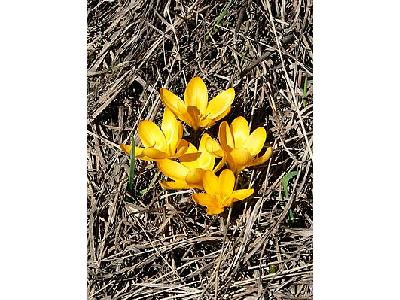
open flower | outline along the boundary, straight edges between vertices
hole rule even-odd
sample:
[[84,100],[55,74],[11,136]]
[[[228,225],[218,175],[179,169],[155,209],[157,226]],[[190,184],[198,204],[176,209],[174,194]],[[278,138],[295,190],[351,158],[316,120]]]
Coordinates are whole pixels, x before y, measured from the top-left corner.
[[[168,108],[166,108],[163,115],[161,130],[154,122],[147,120],[141,121],[138,126],[138,135],[144,147],[135,147],[135,157],[139,159],[153,161],[168,158],[174,158],[185,157],[189,144],[186,140],[182,139],[183,129],[182,125]],[[131,149],[131,145],[120,144],[120,147],[125,153],[130,154]]]
[[161,88],[160,93],[161,99],[166,106],[181,120],[196,130],[200,128],[210,127],[217,121],[226,116],[229,112],[236,93],[233,88],[230,88],[221,92],[209,102],[208,99],[208,92],[205,84],[200,77],[193,77],[187,85],[184,94],[184,101],[170,91],[164,88]]
[[272,147],[268,147],[264,154],[258,157],[257,156],[261,151],[266,140],[267,134],[263,127],[259,127],[250,134],[250,129],[245,118],[238,116],[230,125],[225,121],[220,124],[218,135],[219,143],[211,138],[206,141],[206,147],[209,152],[217,156],[223,158],[216,169],[220,168],[227,162],[231,170],[237,174],[244,168],[262,164],[268,160],[272,153]]
[[[211,154],[205,149],[205,141],[211,138],[208,134],[204,134],[201,139],[199,149],[198,151],[194,145],[190,144],[186,152],[185,156],[181,157],[179,162],[168,159],[159,160],[157,163],[158,167],[164,175],[174,180],[172,181],[160,182],[161,186],[166,189],[185,189],[194,188],[203,189],[203,178],[205,170],[213,170],[215,163],[215,156]],[[200,156],[197,155],[200,151]]]
[[213,215],[218,214],[223,212],[225,207],[229,207],[235,202],[239,200],[243,200],[248,197],[254,193],[254,189],[241,189],[234,191],[235,181],[235,177],[232,171],[228,169],[224,169],[221,173],[218,178],[213,172],[209,171],[205,171],[203,178],[203,185],[206,192],[207,193],[193,194],[193,200],[198,204],[202,206],[207,206],[207,215]]

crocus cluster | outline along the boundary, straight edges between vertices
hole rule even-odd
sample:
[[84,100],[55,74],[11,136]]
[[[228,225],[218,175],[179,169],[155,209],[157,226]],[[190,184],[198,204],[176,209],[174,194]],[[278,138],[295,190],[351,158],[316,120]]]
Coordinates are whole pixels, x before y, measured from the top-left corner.
[[[237,117],[230,125],[225,120],[219,125],[218,138],[214,138],[204,131],[226,116],[230,112],[235,96],[234,88],[230,88],[221,92],[209,101],[206,85],[200,77],[194,77],[188,84],[184,92],[183,102],[177,95],[162,87],[160,93],[161,99],[165,106],[161,127],[149,120],[141,121],[138,126],[138,135],[143,146],[134,148],[135,157],[142,160],[155,161],[159,169],[169,180],[160,183],[164,189],[194,189],[204,192],[193,193],[193,200],[198,204],[207,208],[207,214],[213,215],[222,213],[226,207],[230,207],[234,202],[245,199],[255,193],[253,188],[236,189],[237,176],[243,169],[265,163],[270,157],[273,149],[267,145],[265,152],[261,155],[267,136],[266,130],[262,127],[257,128],[251,133],[247,120],[241,116]],[[183,138],[183,126],[180,120],[197,131],[201,130],[202,134],[197,147]],[[129,155],[132,149],[130,145],[120,144],[121,149]]]

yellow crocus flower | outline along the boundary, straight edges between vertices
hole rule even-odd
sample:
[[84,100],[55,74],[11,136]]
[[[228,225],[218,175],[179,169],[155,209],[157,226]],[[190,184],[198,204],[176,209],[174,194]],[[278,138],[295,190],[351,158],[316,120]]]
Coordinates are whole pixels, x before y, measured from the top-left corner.
[[[168,159],[159,160],[156,165],[164,175],[174,180],[172,181],[160,182],[161,186],[166,189],[185,189],[194,188],[203,189],[203,175],[206,170],[213,170],[215,163],[215,156],[211,154],[205,149],[205,141],[211,138],[208,134],[204,134],[201,139],[199,149],[198,151],[195,146],[190,143],[185,156],[181,158],[179,162]],[[201,152],[200,156],[196,155]]]
[[190,126],[195,130],[212,126],[217,121],[226,116],[229,112],[236,93],[233,88],[230,88],[221,92],[209,102],[208,99],[208,92],[205,84],[200,77],[193,77],[187,85],[184,94],[184,101],[170,91],[161,87],[160,94],[162,102],[181,120]]
[[205,171],[203,178],[203,185],[206,193],[193,194],[193,200],[198,204],[202,206],[207,206],[207,215],[213,215],[218,214],[223,212],[225,207],[230,207],[235,201],[243,200],[248,197],[254,193],[254,189],[241,189],[234,191],[235,181],[235,177],[233,172],[228,169],[224,169],[221,173],[218,178],[213,172],[209,171]]
[[272,153],[272,147],[267,147],[267,149],[263,155],[259,157],[256,156],[261,152],[266,140],[267,134],[263,127],[259,127],[250,134],[250,129],[248,123],[244,117],[238,116],[230,125],[225,121],[220,124],[218,135],[219,143],[211,138],[207,139],[206,146],[207,150],[222,159],[217,169],[221,167],[227,162],[231,170],[237,174],[244,168],[262,164],[268,160]]
[[[141,121],[138,126],[138,135],[144,147],[135,147],[135,157],[139,159],[151,161],[169,158],[174,158],[185,157],[189,144],[186,140],[182,139],[183,131],[182,125],[170,110],[166,108],[164,112],[161,126],[161,130],[154,122],[147,120]],[[120,144],[120,148],[129,155],[131,150],[131,145]]]

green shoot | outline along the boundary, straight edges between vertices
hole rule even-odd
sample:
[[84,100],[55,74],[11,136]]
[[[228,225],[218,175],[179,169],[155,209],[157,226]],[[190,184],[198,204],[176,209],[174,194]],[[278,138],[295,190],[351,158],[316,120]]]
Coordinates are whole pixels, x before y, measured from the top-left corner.
[[[298,174],[298,171],[291,171],[283,176],[282,181],[283,190],[284,190],[285,199],[289,198],[289,194],[288,185],[289,181]],[[295,217],[293,212],[292,209],[289,209],[288,212],[288,220],[289,224],[293,224]]]
[[225,6],[221,12],[217,17],[215,20],[215,24],[207,33],[208,37],[207,35],[206,40],[207,40],[212,37],[212,35],[216,33],[218,31],[218,27],[217,27],[221,22],[226,15],[232,3],[232,0],[230,0]]
[[305,79],[303,89],[303,96],[302,94],[303,102],[303,106],[304,108],[308,105],[306,97],[307,93],[307,77],[305,77]]
[[284,192],[285,198],[289,198],[288,185],[289,181],[298,174],[298,171],[292,171],[283,176],[282,180],[282,184]]
[[135,144],[134,135],[132,132],[131,143],[130,164],[129,168],[128,181],[128,190],[131,192],[133,192],[133,181],[135,174]]
[[147,194],[147,192],[155,186],[156,182],[157,181],[159,176],[158,177],[159,173],[157,173],[152,179],[148,187],[138,192],[139,196],[142,197],[146,194]]

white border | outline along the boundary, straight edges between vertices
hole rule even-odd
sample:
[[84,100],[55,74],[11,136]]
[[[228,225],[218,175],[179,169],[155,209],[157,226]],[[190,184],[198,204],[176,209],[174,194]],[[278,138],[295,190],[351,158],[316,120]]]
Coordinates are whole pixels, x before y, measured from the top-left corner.
[[400,296],[398,291],[400,262],[399,253],[399,229],[400,199],[398,190],[399,182],[399,125],[400,99],[398,91],[400,78],[398,24],[399,2],[389,1],[340,1],[315,1],[314,23],[315,67],[314,81],[315,85],[314,104],[315,128],[314,153],[315,162],[314,183],[314,216],[315,268],[314,279],[316,300],[343,299],[396,299]]
[[[0,71],[1,101],[1,214],[0,219],[1,241],[0,251],[1,263],[1,299],[86,299],[86,42],[86,3],[77,0],[64,2],[44,1],[8,1],[0,11],[0,26],[2,42],[0,47],[1,67]],[[314,184],[315,220],[315,299],[394,299],[398,297],[399,243],[399,142],[399,82],[398,3],[390,1],[315,1],[314,51],[315,63],[315,128],[314,156],[315,160]]]
[[0,49],[1,67],[0,71],[1,107],[0,127],[1,131],[1,177],[0,254],[1,262],[0,273],[1,299],[86,299],[86,99],[86,2],[76,1],[10,1],[3,3],[0,12],[1,45]]

